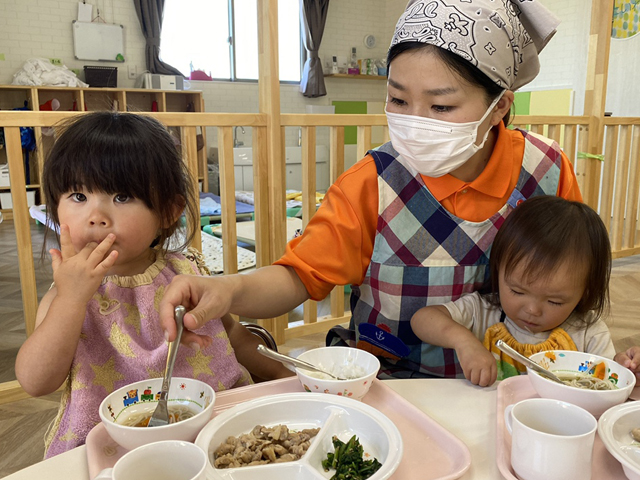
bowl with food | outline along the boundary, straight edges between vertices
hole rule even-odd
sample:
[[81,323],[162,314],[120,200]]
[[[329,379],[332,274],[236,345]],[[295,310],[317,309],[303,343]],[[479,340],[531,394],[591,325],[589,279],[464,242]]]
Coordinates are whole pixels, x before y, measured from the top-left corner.
[[99,410],[101,420],[111,438],[122,447],[130,450],[149,443],[166,440],[194,441],[200,431],[211,418],[215,399],[215,392],[211,386],[196,379],[173,377],[171,383],[167,402],[170,422],[167,426],[146,427],[157,406],[163,380],[162,378],[147,379],[129,384],[113,392],[102,401]]
[[317,393],[295,392],[261,397],[238,404],[216,415],[202,430],[194,443],[208,453],[209,462],[205,472],[208,479],[244,479],[279,480],[285,478],[308,480],[335,478],[367,478],[371,480],[386,480],[395,472],[403,458],[403,439],[398,429],[390,419],[370,405],[347,398],[330,396]]
[[640,480],[640,402],[628,402],[611,408],[601,415],[598,421],[598,434],[605,447],[614,458],[620,462],[626,477],[630,480]]
[[636,377],[630,370],[608,358],[583,352],[559,350],[538,352],[528,358],[557,376],[563,381],[562,385],[527,368],[528,375],[532,385],[540,397],[561,400],[580,406],[591,413],[597,418],[608,409],[626,401],[635,386]]
[[337,347],[325,347],[309,350],[300,354],[297,358],[311,364],[344,380],[337,380],[328,375],[296,367],[296,374],[304,389],[308,392],[333,394],[350,398],[361,400],[368,391],[380,368],[380,362],[375,356],[368,352],[360,349],[335,346]]

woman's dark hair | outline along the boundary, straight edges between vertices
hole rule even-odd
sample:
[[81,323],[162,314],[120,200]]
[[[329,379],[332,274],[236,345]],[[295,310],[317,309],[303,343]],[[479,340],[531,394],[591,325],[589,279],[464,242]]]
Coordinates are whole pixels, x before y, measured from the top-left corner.
[[61,196],[65,193],[83,188],[91,192],[101,192],[109,194],[123,194],[140,200],[157,215],[160,223],[160,232],[154,243],[166,249],[166,240],[179,228],[180,222],[175,213],[183,208],[187,219],[187,229],[184,241],[174,250],[180,250],[190,243],[199,224],[199,215],[192,178],[171,135],[159,121],[145,115],[102,111],[83,115],[56,127],[56,131],[62,131],[45,161],[43,173],[44,194],[49,218],[59,225],[58,207]]
[[609,306],[609,283],[611,267],[611,249],[607,230],[597,213],[587,205],[579,202],[569,201],[560,197],[543,195],[530,198],[518,206],[514,210],[506,219],[495,237],[490,254],[490,278],[493,302],[497,303],[499,299],[499,272],[503,267],[505,276],[509,276],[517,266],[522,266],[527,273],[527,281],[533,281],[551,276],[556,269],[567,262],[574,266],[578,272],[581,268],[585,273],[585,291],[574,312],[582,316],[589,311],[594,311],[593,321],[605,314]]
[[[437,56],[451,71],[455,73],[469,84],[483,89],[485,93],[485,101],[488,107],[492,103],[494,99],[504,91],[504,88],[500,86],[492,80],[479,69],[461,57],[443,48],[438,47],[434,45],[420,42],[400,42],[390,47],[387,56],[387,77],[392,60],[403,53],[409,51],[423,51],[431,53]],[[504,126],[508,126],[511,119],[511,112],[508,112],[503,119]]]

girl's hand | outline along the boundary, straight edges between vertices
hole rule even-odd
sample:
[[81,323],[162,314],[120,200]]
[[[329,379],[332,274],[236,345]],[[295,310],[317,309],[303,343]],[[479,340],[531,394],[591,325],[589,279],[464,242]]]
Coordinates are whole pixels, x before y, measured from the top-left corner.
[[640,379],[640,346],[632,346],[624,352],[617,353],[614,358],[615,361],[620,364],[629,369],[636,374],[636,378]]
[[80,251],[76,252],[71,240],[69,227],[63,223],[60,228],[60,250],[51,249],[53,276],[57,291],[57,296],[87,303],[97,290],[106,274],[116,261],[118,254],[115,250],[108,253],[115,240],[115,235],[110,234],[99,244],[92,242],[88,244]]
[[482,344],[476,341],[465,344],[456,348],[456,352],[461,366],[466,378],[472,383],[483,387],[492,385],[497,380],[497,368],[496,361],[492,353],[487,350]]

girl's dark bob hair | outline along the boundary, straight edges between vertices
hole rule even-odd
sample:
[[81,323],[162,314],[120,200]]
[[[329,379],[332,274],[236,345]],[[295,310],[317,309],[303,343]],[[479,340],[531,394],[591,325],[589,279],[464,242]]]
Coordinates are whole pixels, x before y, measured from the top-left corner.
[[507,278],[519,264],[527,271],[527,281],[533,281],[551,276],[560,266],[568,262],[575,267],[576,272],[585,272],[585,287],[583,295],[573,312],[584,316],[587,312],[594,311],[593,322],[607,312],[609,305],[609,283],[611,268],[611,249],[607,230],[597,213],[585,204],[564,199],[560,197],[543,195],[530,198],[518,206],[514,210],[506,219],[495,237],[490,254],[490,278],[493,303],[497,303],[499,296],[499,274],[502,268]]
[[[405,52],[428,52],[435,55],[453,72],[469,84],[483,89],[485,93],[485,101],[488,107],[495,98],[503,92],[504,88],[498,85],[480,70],[476,67],[461,57],[447,50],[428,43],[410,41],[408,42],[401,42],[391,46],[387,54],[387,77],[389,73],[389,68],[392,62],[396,57]],[[511,120],[511,111],[504,116],[503,121],[504,125],[508,126]]]
[[152,246],[159,245],[166,251],[168,238],[177,230],[180,224],[179,212],[183,211],[187,218],[184,241],[171,250],[179,251],[189,244],[199,223],[199,210],[193,186],[193,180],[169,131],[158,120],[139,114],[100,111],[80,116],[56,126],[56,133],[60,133],[44,164],[43,177],[44,194],[49,218],[59,225],[58,208],[61,195],[84,188],[90,192],[101,192],[109,194],[122,194],[139,199],[151,210],[157,214],[161,227],[158,235]]

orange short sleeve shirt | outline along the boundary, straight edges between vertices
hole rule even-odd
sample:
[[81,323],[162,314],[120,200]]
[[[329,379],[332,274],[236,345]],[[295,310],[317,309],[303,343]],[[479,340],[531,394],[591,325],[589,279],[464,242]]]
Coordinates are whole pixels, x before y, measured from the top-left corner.
[[[362,284],[372,255],[378,217],[378,184],[376,167],[372,156],[368,155],[347,171],[329,188],[320,208],[306,227],[303,235],[290,241],[283,256],[274,264],[293,267],[314,300],[320,300],[327,296],[335,285]],[[468,183],[448,175],[436,178],[422,176],[426,186],[443,207],[453,214],[463,219],[476,222],[487,219],[505,205],[519,177],[525,147],[524,138],[520,132],[507,129],[500,123],[493,152],[483,172],[473,181]],[[563,152],[561,170],[557,195],[572,201],[583,201],[572,166]]]

